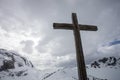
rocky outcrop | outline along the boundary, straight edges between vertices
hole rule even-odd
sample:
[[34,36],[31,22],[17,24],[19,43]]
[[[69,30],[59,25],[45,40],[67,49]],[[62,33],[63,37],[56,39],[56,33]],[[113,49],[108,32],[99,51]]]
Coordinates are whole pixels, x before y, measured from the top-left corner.
[[[25,58],[14,52],[8,51],[4,49],[0,49],[0,64],[1,62],[0,67],[0,71],[10,69],[15,69],[13,68],[25,66],[33,67],[33,64]],[[16,67],[15,66],[16,64]]]
[[91,62],[91,67],[98,68],[100,68],[100,64],[96,61],[95,60],[92,64]]
[[120,58],[112,57],[104,57],[104,58],[97,60],[91,63],[91,67],[97,68],[106,67],[120,67]]
[[18,54],[14,52],[3,49],[0,49],[0,78],[3,78],[4,76],[15,77],[13,76],[21,77],[19,76],[24,76],[28,75],[27,70],[28,72],[28,68],[33,68],[34,67],[32,63],[30,62],[32,61],[30,61]]
[[10,69],[14,69],[15,68],[14,63],[14,61],[10,60],[3,60],[3,64],[0,69],[0,71]]

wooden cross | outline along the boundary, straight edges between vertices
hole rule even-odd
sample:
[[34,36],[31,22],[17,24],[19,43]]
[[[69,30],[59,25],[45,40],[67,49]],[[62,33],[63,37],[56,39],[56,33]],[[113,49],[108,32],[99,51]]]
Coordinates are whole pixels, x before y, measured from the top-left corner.
[[55,29],[60,29],[73,30],[74,34],[75,41],[76,51],[77,64],[78,68],[78,74],[79,80],[87,80],[87,76],[85,63],[84,56],[83,52],[81,39],[80,32],[78,31],[82,30],[93,31],[97,31],[97,29],[98,31],[97,26],[90,25],[86,25],[78,24],[77,16],[76,13],[72,13],[72,23],[74,24],[62,23],[53,23],[54,30]]

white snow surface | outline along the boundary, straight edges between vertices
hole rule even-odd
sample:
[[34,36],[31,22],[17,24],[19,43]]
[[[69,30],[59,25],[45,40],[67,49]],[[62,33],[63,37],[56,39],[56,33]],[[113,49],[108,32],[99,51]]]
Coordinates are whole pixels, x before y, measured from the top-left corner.
[[108,67],[104,68],[100,68],[94,69],[96,68],[91,68],[87,69],[88,74],[89,74],[98,78],[110,80],[120,80],[120,68],[115,68],[117,69],[113,68],[109,68]]
[[[65,68],[53,70],[38,70],[34,68],[36,67],[32,67],[32,64],[25,58],[21,56],[14,52],[7,51],[7,50],[0,49],[0,69],[2,65],[3,67],[3,61],[6,60],[12,60],[11,56],[5,53],[9,53],[9,54],[14,56],[15,61],[14,66],[15,64],[15,68],[11,69],[3,70],[0,71],[0,80],[78,80],[77,68],[76,67],[74,68]],[[90,63],[90,65],[88,65],[87,69],[87,73],[89,80],[120,80],[120,59],[116,59],[117,61],[116,60],[116,65],[109,65],[110,63],[114,63],[113,59],[115,58],[108,58],[108,60],[107,61],[103,63],[99,62],[99,60],[97,60],[98,64],[100,64],[99,67],[92,67]],[[18,66],[18,64],[22,64],[22,66]]]

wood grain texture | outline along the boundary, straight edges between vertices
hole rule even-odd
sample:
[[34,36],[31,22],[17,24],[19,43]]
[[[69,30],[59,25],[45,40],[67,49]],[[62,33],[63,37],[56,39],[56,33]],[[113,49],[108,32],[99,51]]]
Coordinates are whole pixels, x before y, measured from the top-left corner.
[[79,31],[80,29],[79,24],[78,26],[77,15],[74,13],[72,13],[72,17],[73,27],[75,29],[73,29],[75,41],[76,51],[76,57],[77,61],[78,71],[79,80],[87,80],[87,76],[85,64],[84,58],[82,45],[80,33]]
[[[73,24],[63,23],[53,23],[53,28],[56,29],[60,29],[73,30]],[[98,30],[97,26],[91,25],[85,25],[79,24],[78,26],[81,28],[79,30],[92,31],[97,31]]]

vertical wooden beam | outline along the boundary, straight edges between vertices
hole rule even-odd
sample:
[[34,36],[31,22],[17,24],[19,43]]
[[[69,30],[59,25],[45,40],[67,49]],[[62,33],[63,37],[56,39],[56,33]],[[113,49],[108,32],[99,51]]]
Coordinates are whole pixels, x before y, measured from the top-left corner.
[[79,33],[80,28],[78,24],[77,17],[78,16],[74,13],[72,13],[72,17],[73,27],[74,36],[75,40],[76,51],[76,55],[78,70],[78,74],[79,80],[87,80],[87,76],[85,63],[84,58],[83,52],[81,39],[80,32]]
[[78,24],[77,17],[76,13],[72,13],[72,20],[73,24],[65,23],[54,23],[53,25],[54,29],[60,29],[73,30],[75,40],[76,52],[77,65],[78,69],[78,74],[79,80],[87,80],[87,75],[85,63],[83,51],[82,45],[81,36],[79,31],[81,30],[92,31],[97,31],[98,30],[97,26],[91,25],[86,25]]

